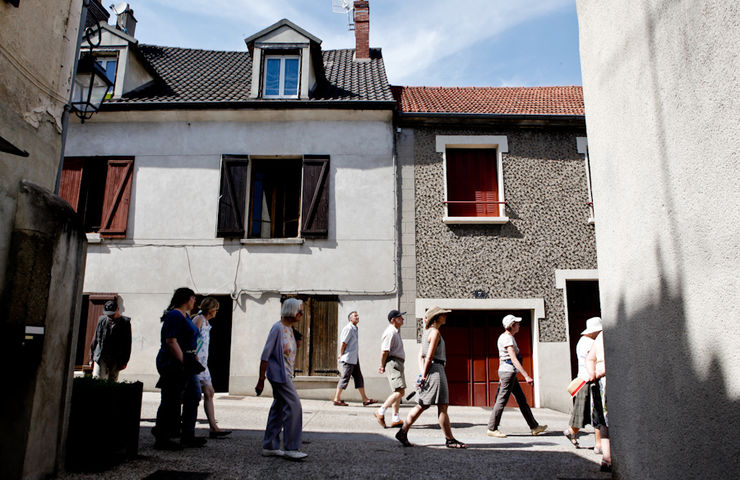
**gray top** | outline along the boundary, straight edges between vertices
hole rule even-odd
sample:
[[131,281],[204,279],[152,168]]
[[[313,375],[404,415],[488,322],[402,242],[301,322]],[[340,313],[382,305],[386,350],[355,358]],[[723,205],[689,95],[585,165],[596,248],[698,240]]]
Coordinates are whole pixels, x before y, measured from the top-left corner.
[[514,337],[506,332],[504,332],[498,337],[497,345],[499,352],[499,372],[516,372],[516,369],[513,365],[506,362],[510,357],[507,347],[509,346],[513,346],[515,353],[518,354],[519,350],[518,346]]
[[391,323],[382,334],[381,351],[389,351],[388,356],[405,360],[405,353],[402,340],[399,332]]
[[[434,353],[433,360],[437,360],[439,361],[446,362],[446,354],[445,343],[443,338],[440,332],[440,339]],[[430,329],[424,331],[422,338],[422,355],[425,359],[429,349],[429,342],[428,337]]]
[[341,333],[340,340],[341,343],[346,343],[345,353],[341,356],[340,360],[345,363],[356,365],[358,362],[358,327],[351,322],[349,322],[343,329]]

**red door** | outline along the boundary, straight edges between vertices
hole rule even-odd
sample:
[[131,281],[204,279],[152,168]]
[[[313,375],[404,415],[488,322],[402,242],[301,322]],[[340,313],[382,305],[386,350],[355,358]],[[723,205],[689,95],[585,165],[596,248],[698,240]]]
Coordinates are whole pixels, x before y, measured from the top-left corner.
[[[448,361],[446,369],[450,390],[450,401],[451,405],[476,406],[493,406],[496,398],[499,380],[498,375],[498,358],[497,339],[504,331],[500,320],[509,313],[524,318],[516,340],[523,358],[522,365],[532,375],[531,320],[531,311],[472,311],[460,310],[449,313],[447,323],[441,331],[445,340]],[[534,405],[533,388],[526,384],[522,376],[518,375],[519,382],[530,406]],[[506,406],[516,406],[513,395]]]

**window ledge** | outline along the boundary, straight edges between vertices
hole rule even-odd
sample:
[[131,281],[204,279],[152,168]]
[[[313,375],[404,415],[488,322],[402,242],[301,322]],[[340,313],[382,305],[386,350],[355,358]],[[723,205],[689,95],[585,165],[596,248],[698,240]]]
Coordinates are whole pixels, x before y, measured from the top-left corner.
[[240,243],[246,245],[300,245],[304,244],[305,240],[304,238],[274,238],[270,239],[254,238],[249,238],[247,239],[240,239]]
[[442,221],[446,224],[505,224],[509,222],[509,217],[504,216],[492,217],[451,217],[445,216]]
[[102,238],[100,234],[101,233],[86,233],[87,242],[93,244],[102,243]]

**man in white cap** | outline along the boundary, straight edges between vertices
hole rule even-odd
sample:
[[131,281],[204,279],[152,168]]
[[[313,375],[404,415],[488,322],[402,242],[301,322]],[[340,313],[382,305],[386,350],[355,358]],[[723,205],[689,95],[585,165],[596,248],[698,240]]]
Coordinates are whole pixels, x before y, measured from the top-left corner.
[[528,424],[532,435],[537,435],[547,430],[547,425],[539,425],[533,416],[517,378],[517,371],[522,374],[529,385],[533,385],[533,381],[522,365],[518,354],[519,349],[514,337],[519,330],[522,318],[509,314],[503,318],[502,323],[506,331],[499,336],[497,343],[499,354],[499,367],[498,372],[500,384],[497,397],[493,411],[489,419],[487,435],[499,438],[507,438],[505,434],[498,429],[505,406],[511,394],[513,393],[520,410]]
[[119,371],[125,369],[130,358],[132,340],[130,318],[121,315],[118,299],[107,301],[104,305],[104,314],[99,317],[96,328],[95,334],[90,347],[91,354],[90,365],[94,362],[93,377],[116,381],[118,380]]
[[[581,388],[575,396],[573,405],[571,411],[569,426],[563,433],[577,449],[579,446],[577,438],[579,430],[586,425],[591,423],[591,413],[590,388]],[[581,332],[581,337],[576,346],[576,353],[578,364],[578,368],[577,377],[583,380],[587,380],[589,376],[586,367],[586,358],[597,336],[602,330],[602,321],[600,317],[591,317],[586,322],[586,329]],[[599,429],[595,429],[595,443],[594,452],[601,455],[601,441]]]

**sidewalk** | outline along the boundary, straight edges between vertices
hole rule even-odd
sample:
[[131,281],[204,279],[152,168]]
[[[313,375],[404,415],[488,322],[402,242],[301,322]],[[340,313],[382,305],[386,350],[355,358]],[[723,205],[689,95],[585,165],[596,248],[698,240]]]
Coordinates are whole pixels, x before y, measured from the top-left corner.
[[[260,454],[263,431],[272,398],[238,397],[217,394],[215,411],[220,427],[234,431],[228,439],[210,440],[205,447],[177,452],[153,451],[153,438],[150,433],[159,402],[159,393],[146,392],[143,399],[141,431],[138,458],[98,474],[63,473],[57,477],[64,480],[81,479],[219,479],[391,479],[398,480],[421,479],[605,479],[611,476],[599,472],[599,457],[592,452],[593,434],[582,435],[579,440],[583,448],[575,449],[561,433],[568,421],[568,415],[546,409],[535,409],[534,414],[539,423],[549,425],[548,432],[532,437],[518,409],[506,409],[500,429],[510,436],[504,439],[486,437],[486,425],[491,409],[474,407],[450,407],[449,412],[455,437],[469,445],[467,451],[444,448],[444,438],[436,422],[436,410],[434,406],[423,414],[409,432],[409,440],[417,446],[405,449],[394,438],[397,429],[382,429],[372,414],[377,405],[368,408],[352,402],[349,407],[334,407],[330,401],[303,400],[304,426],[304,450],[310,456],[302,462],[292,462],[279,458],[263,458]],[[196,435],[207,435],[208,429],[201,403]],[[161,470],[190,472],[178,475],[164,475]],[[401,414],[404,418],[411,406],[402,406]]]

